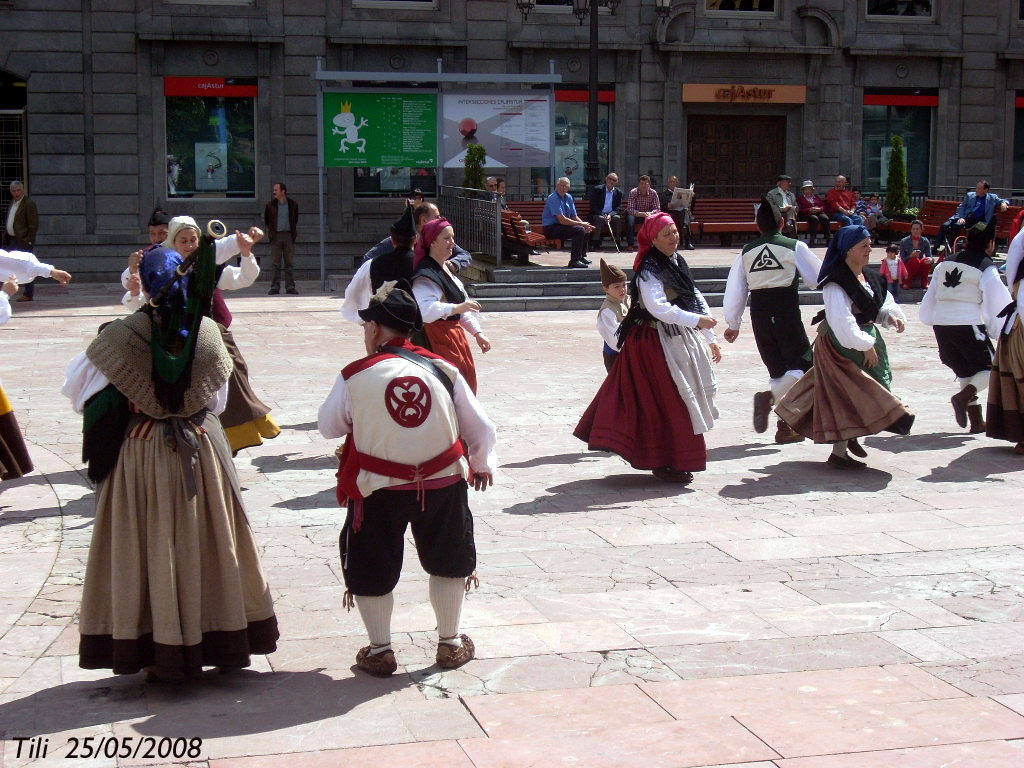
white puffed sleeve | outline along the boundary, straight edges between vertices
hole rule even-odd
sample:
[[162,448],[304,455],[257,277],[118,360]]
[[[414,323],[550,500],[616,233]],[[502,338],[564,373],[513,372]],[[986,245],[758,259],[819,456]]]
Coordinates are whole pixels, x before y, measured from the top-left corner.
[[0,326],[9,320],[12,314],[9,297],[6,291],[0,290]]
[[260,274],[260,267],[254,256],[250,255],[241,257],[241,267],[225,266],[218,281],[217,287],[224,291],[242,289],[248,287],[254,283]]
[[91,362],[83,351],[71,360],[66,370],[66,377],[61,389],[61,393],[70,399],[74,412],[82,413],[86,403],[90,398],[104,389],[110,383],[106,376]]

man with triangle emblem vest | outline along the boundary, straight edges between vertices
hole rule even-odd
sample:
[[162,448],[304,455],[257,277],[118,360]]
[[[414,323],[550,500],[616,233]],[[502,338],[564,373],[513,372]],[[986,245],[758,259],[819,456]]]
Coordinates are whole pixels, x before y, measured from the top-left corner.
[[[763,197],[755,215],[761,237],[746,244],[730,269],[723,301],[727,329],[724,334],[726,341],[732,343],[738,338],[748,294],[750,298],[751,322],[758,351],[769,372],[769,390],[755,393],[753,422],[756,433],[767,431],[770,408],[811,367],[810,346],[800,314],[798,287],[800,276],[810,288],[816,287],[821,262],[804,242],[781,235],[783,215],[776,205]],[[779,419],[775,439],[776,443],[798,442],[804,438]]]
[[920,322],[933,326],[941,362],[952,370],[957,378],[958,391],[951,398],[955,419],[961,428],[970,426],[970,434],[985,433],[986,425],[978,394],[987,388],[994,355],[991,339],[999,339],[1003,322],[998,316],[1013,301],[993,261],[997,221],[994,216],[989,223],[980,222],[967,231],[967,245],[964,250],[953,254],[935,267],[930,284],[920,306]]

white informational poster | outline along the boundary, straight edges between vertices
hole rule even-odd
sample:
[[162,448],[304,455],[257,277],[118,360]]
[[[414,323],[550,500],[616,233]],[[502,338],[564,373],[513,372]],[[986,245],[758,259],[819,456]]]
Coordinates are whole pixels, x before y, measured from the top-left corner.
[[467,147],[473,144],[481,144],[487,152],[486,168],[545,167],[551,164],[551,136],[552,96],[546,93],[531,92],[527,93],[499,93],[443,94],[441,107],[443,128],[442,147],[443,166],[447,168],[463,168]]
[[195,191],[226,191],[228,187],[227,170],[227,144],[220,142],[195,142]]

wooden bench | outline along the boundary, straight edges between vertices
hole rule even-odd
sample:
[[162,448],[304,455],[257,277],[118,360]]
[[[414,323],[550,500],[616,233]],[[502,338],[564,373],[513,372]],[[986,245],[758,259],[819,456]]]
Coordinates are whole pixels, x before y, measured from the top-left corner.
[[548,240],[543,234],[527,231],[522,217],[513,210],[501,210],[502,244],[503,256],[508,255],[515,256],[519,265],[526,266],[529,262],[529,255],[535,248],[546,247]]
[[[955,201],[931,199],[926,199],[918,214],[918,218],[924,226],[923,234],[929,237],[933,237],[937,235],[940,227],[955,213],[959,203]],[[892,221],[886,227],[895,232],[904,232],[909,233],[911,226],[910,222]]]
[[[534,234],[543,235],[542,217],[546,201],[508,201],[508,207],[522,218],[530,222]],[[590,207],[589,200],[574,200],[578,217],[585,221],[589,221],[589,213]],[[545,237],[545,247],[564,249],[564,244],[561,239]]]

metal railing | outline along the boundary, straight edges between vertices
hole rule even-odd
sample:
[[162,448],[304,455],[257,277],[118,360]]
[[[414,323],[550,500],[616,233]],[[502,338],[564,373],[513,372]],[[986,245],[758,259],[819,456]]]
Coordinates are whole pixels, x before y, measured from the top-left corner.
[[501,210],[499,202],[486,190],[449,186],[440,186],[438,197],[438,205],[442,213],[453,225],[457,242],[468,250],[482,253],[494,258],[498,266],[501,267]]

